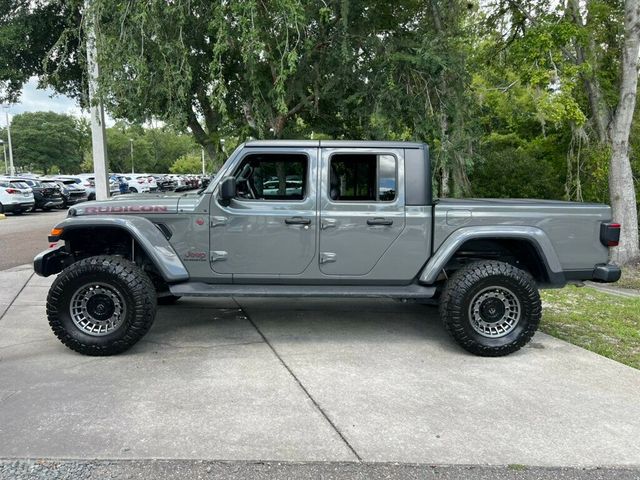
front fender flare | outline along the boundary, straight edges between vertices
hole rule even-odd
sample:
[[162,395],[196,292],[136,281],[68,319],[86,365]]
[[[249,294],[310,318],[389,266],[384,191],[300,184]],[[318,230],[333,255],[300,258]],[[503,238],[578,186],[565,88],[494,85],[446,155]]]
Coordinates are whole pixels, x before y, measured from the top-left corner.
[[566,282],[562,267],[552,243],[544,231],[536,227],[524,226],[471,226],[457,229],[445,240],[420,272],[419,281],[425,284],[433,284],[448,262],[466,241],[478,239],[513,239],[527,241],[534,247],[545,265],[543,265],[551,284],[562,285]]
[[53,227],[63,229],[60,239],[64,239],[66,234],[71,231],[96,227],[105,228],[116,228],[128,232],[144,251],[165,281],[170,283],[188,280],[190,276],[184,265],[169,242],[155,224],[143,217],[132,216],[122,217],[111,216],[97,217],[70,217],[57,224]]

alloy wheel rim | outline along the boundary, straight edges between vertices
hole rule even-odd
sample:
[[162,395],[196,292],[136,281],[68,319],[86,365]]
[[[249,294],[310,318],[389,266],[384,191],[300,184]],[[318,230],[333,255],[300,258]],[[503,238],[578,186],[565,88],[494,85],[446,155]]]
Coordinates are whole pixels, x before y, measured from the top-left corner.
[[90,283],[79,288],[72,297],[70,304],[70,313],[72,320],[78,329],[91,336],[104,336],[118,329],[123,323],[126,313],[126,308],[123,296],[120,292],[111,286],[103,283]]
[[521,305],[517,297],[510,289],[500,286],[492,286],[479,291],[473,298],[470,304],[468,313],[472,328],[479,334],[488,338],[500,338],[505,336],[512,332],[516,327],[520,320],[522,312]]

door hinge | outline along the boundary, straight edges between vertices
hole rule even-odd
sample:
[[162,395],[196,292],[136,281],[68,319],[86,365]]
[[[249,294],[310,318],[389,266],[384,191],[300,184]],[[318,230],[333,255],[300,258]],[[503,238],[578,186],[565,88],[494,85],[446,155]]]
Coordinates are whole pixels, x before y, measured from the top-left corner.
[[336,262],[337,256],[337,254],[332,252],[321,252],[320,257],[320,264],[323,264]]
[[210,227],[213,227],[212,228],[217,226],[226,225],[228,220],[228,217],[224,216],[212,216],[210,220]]
[[210,254],[210,261],[213,262],[226,260],[228,255],[228,252],[224,251],[211,251]]

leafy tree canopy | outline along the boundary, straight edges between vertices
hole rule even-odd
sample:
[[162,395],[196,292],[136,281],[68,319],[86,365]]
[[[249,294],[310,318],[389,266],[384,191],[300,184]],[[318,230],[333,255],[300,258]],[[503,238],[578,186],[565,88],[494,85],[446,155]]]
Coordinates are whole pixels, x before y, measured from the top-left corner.
[[45,173],[56,171],[63,173],[79,173],[82,157],[83,136],[85,132],[79,122],[72,116],[48,112],[20,113],[12,118],[11,131],[15,166],[23,171],[41,171]]

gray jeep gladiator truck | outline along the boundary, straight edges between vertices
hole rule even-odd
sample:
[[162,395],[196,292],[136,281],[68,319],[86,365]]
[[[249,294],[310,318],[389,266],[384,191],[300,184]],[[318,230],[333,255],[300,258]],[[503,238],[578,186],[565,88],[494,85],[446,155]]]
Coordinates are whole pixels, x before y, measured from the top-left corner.
[[87,355],[112,355],[128,349],[144,336],[153,323],[157,304],[172,303],[184,296],[383,297],[424,303],[438,302],[444,327],[465,350],[483,356],[501,356],[518,350],[533,337],[541,317],[540,288],[553,288],[579,281],[616,282],[622,271],[608,260],[609,248],[618,244],[620,225],[613,222],[610,206],[559,201],[474,199],[454,200],[432,198],[432,183],[428,147],[420,142],[320,141],[251,141],[238,147],[206,188],[196,194],[170,195],[154,194],[124,195],[107,201],[89,202],[71,208],[66,219],[54,226],[49,237],[50,248],[34,258],[35,273],[44,276],[58,274],[47,296],[47,316],[54,333],[67,347]]

